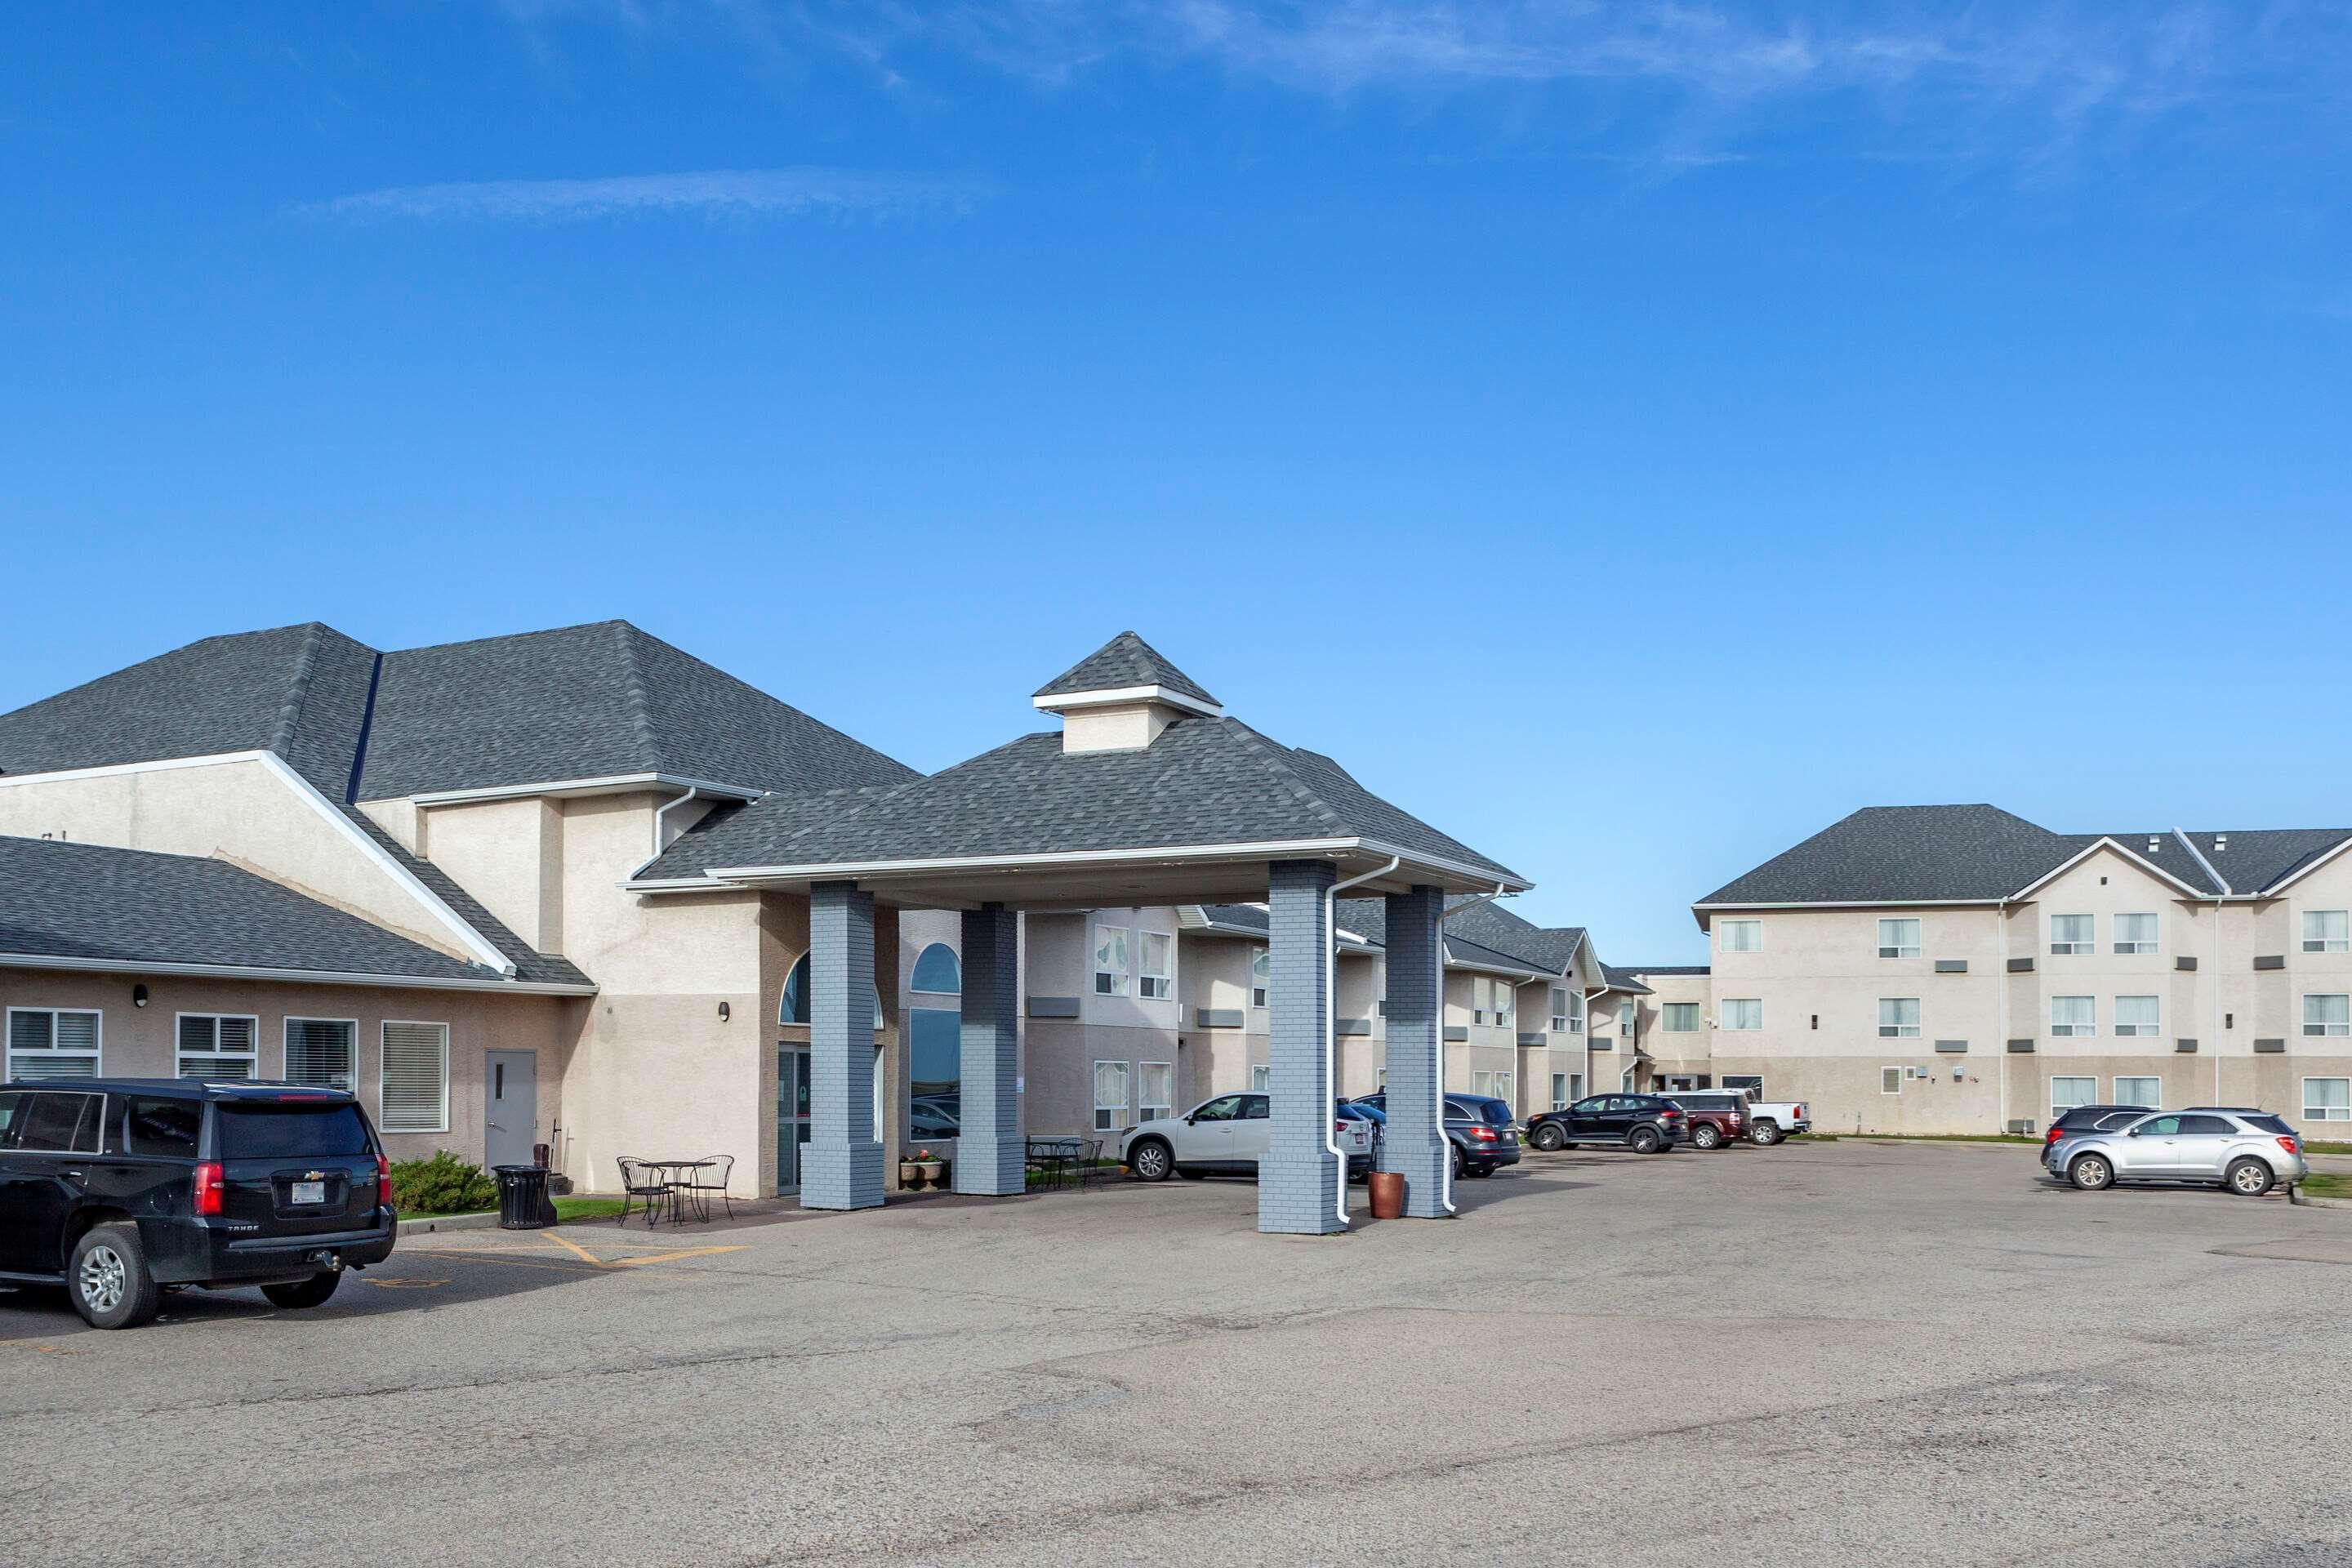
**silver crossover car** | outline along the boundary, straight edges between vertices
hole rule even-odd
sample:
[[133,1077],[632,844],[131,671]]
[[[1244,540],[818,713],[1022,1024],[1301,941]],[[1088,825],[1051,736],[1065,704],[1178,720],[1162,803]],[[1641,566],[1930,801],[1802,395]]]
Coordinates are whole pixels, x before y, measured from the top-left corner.
[[2119,1126],[2093,1127],[2061,1136],[2045,1149],[2042,1162],[2051,1174],[2084,1190],[2101,1190],[2120,1182],[2176,1182],[2221,1185],[2242,1195],[2261,1196],[2279,1184],[2299,1184],[2308,1172],[2295,1131],[2278,1116],[2251,1108],[2198,1107],[2179,1111],[2147,1113]]

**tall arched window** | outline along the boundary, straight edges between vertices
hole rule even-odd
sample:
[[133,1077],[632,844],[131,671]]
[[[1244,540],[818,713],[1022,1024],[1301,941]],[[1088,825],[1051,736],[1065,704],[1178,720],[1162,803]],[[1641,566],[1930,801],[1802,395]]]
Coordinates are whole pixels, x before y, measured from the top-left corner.
[[919,955],[912,969],[911,988],[917,992],[952,994],[961,993],[961,971],[959,959],[953,950],[945,943],[934,942],[925,947]]
[[[794,964],[789,973],[780,999],[778,1020],[780,1024],[806,1024],[811,1023],[808,973],[810,957],[804,953]],[[873,994],[873,1027],[878,1031],[886,1026],[877,985]]]

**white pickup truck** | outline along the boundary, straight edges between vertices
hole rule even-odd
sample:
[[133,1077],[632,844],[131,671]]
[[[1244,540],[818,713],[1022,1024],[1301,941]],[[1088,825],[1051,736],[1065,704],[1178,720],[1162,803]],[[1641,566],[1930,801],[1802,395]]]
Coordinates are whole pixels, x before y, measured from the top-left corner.
[[1748,1139],[1758,1146],[1770,1146],[1789,1136],[1809,1131],[1811,1127],[1810,1108],[1805,1102],[1772,1102],[1755,1098],[1751,1089],[1747,1113]]

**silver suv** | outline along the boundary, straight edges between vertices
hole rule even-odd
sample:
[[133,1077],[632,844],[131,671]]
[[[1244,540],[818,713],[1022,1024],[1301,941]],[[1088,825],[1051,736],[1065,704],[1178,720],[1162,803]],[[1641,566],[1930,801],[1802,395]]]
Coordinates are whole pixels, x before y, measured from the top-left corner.
[[2050,1173],[2086,1191],[2101,1190],[2120,1182],[2178,1182],[2222,1185],[2242,1195],[2261,1197],[2280,1183],[2295,1184],[2307,1175],[2307,1165],[2294,1129],[2280,1117],[2251,1108],[2196,1107],[2179,1111],[2148,1113],[2119,1125],[2094,1126],[2063,1135],[2044,1149],[2043,1163]]

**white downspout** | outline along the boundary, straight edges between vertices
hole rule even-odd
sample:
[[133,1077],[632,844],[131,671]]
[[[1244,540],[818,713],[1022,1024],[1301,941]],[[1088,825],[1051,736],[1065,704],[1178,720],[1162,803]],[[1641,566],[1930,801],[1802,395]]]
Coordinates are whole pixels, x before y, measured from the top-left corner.
[[1998,969],[1996,973],[1997,1000],[1997,1036],[1994,1045],[1998,1079],[1998,1102],[1999,1131],[2005,1134],[2010,1131],[2010,1099],[2007,1067],[2009,1013],[2007,997],[2008,937],[2005,911],[2008,899],[2004,896],[1996,906]]
[[[1336,1098],[1336,945],[1337,942],[1336,900],[1340,892],[1391,873],[1401,865],[1401,855],[1380,868],[1333,884],[1327,891],[1323,910],[1325,916],[1326,1004],[1320,1022],[1326,1081]],[[1342,1226],[1348,1225],[1346,1158],[1334,1141],[1336,1129],[1328,1125],[1330,1111],[1323,1112],[1327,1123],[1323,1135],[1328,1152],[1337,1160],[1340,1178],[1338,1184],[1337,1215]]]
[[[1494,893],[1470,896],[1459,905],[1442,910],[1439,922],[1440,953],[1440,975],[1434,1012],[1437,1052],[1436,1068],[1441,1131],[1444,1118],[1444,1090],[1443,1085],[1444,1055],[1443,925],[1454,916],[1492,902],[1505,896],[1507,885],[1499,881]],[[1442,1201],[1449,1215],[1456,1212],[1452,1197],[1453,1160],[1450,1152],[1444,1161]]]
[[[671,811],[699,797],[698,786],[687,788],[686,793],[657,808],[653,822],[651,852],[645,865],[648,866],[668,847],[664,837],[667,817]],[[632,879],[646,868],[641,865],[632,875]]]

